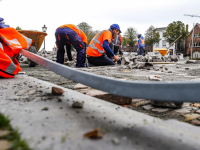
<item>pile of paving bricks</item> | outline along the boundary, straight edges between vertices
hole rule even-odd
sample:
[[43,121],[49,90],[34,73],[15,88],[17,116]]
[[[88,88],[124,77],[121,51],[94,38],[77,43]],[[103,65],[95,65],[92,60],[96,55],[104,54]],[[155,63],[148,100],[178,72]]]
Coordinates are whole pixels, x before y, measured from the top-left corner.
[[123,65],[127,65],[129,69],[150,69],[152,67],[153,69],[153,62],[176,62],[180,60],[179,56],[175,55],[167,55],[163,56],[158,52],[147,52],[149,53],[144,56],[138,55],[139,56],[132,55],[130,52],[128,55],[122,56],[122,60],[121,64]]

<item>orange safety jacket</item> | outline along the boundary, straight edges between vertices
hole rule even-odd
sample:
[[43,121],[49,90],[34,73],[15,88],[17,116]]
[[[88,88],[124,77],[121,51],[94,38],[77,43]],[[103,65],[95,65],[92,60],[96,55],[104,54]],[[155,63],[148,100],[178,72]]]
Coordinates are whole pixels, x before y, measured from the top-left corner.
[[81,37],[82,41],[86,43],[87,45],[87,37],[83,31],[76,26],[72,24],[65,24],[67,25],[63,25],[57,28],[65,28],[66,27],[72,29],[74,31]]
[[88,56],[97,57],[98,57],[104,54],[105,52],[105,50],[103,48],[103,42],[104,40],[108,40],[109,44],[110,44],[113,38],[112,37],[112,33],[108,30],[104,30],[100,32],[95,36],[94,37],[91,41],[88,47],[86,52]]
[[16,30],[14,28],[10,28],[10,27],[8,28],[4,28],[0,29],[0,77],[9,78],[11,78],[18,73],[21,69],[19,64],[16,58],[18,55],[20,50],[23,49],[29,49],[32,43],[32,40],[26,37],[21,34]]
[[145,43],[144,44],[144,39],[141,39],[140,37],[141,44],[144,45]]

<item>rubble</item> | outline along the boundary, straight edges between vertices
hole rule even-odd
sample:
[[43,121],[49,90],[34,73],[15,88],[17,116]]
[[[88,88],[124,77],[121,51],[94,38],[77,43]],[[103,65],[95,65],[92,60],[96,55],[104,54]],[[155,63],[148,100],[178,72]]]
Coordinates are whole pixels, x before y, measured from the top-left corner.
[[52,87],[52,95],[62,95],[64,92],[64,90],[60,89],[62,88]]

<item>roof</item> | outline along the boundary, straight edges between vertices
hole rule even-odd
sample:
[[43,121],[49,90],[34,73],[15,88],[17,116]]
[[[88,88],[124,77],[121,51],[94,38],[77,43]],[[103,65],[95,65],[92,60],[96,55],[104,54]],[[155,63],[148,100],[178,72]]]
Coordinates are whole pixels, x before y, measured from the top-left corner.
[[156,28],[156,31],[165,30],[168,28],[166,27],[162,27],[160,28]]
[[[200,29],[200,24],[199,23],[195,23],[197,24],[194,26],[194,29],[197,25]],[[190,32],[188,33],[191,34],[193,30],[193,27]]]

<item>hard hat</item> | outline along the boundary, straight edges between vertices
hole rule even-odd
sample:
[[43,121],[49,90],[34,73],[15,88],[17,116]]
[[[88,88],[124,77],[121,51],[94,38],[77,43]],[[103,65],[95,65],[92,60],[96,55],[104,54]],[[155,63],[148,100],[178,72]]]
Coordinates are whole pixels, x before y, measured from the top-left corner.
[[118,24],[113,24],[109,27],[112,29],[118,29],[120,33],[121,33],[121,32],[120,28]]
[[4,20],[4,19],[0,17],[0,22]]
[[140,34],[138,34],[137,37],[139,38],[143,35]]

